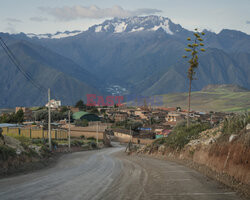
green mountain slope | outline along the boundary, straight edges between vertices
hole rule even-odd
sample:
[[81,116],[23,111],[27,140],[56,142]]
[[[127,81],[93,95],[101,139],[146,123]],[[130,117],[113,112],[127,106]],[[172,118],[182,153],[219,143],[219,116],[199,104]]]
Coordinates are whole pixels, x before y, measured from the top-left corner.
[[[223,111],[228,112],[241,111],[250,110],[250,91],[234,85],[209,85],[202,90],[196,92],[192,92],[191,97],[191,109],[198,111]],[[164,99],[164,107],[175,107],[179,106],[185,109],[187,108],[188,97],[188,93],[177,93],[173,94],[161,95]]]
[[[51,88],[51,97],[61,100],[63,104],[69,104],[73,105],[78,99],[85,99],[87,93],[92,93],[98,94],[100,91],[89,85],[88,80],[94,82],[90,74],[85,69],[85,71],[69,60],[50,51],[42,47],[32,45],[24,41],[12,43],[9,47],[22,65],[25,72],[29,74],[37,83],[45,88]],[[0,68],[1,71],[0,76],[0,107],[30,106],[43,105],[47,102],[47,96],[46,91],[43,92],[32,85],[17,69],[6,55],[4,51],[0,49],[0,61],[1,59]],[[64,65],[60,67],[60,63],[64,63]],[[59,61],[56,63],[53,61]]]

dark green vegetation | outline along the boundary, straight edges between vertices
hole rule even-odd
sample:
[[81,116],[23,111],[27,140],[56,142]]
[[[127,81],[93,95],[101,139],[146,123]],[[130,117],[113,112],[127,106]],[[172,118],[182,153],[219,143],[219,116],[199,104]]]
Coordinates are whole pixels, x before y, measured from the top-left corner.
[[[85,99],[86,93],[92,93],[96,94],[100,89],[103,94],[104,90],[107,86],[117,84],[127,89],[130,94],[154,95],[178,92],[183,92],[188,91],[185,66],[186,64],[181,57],[187,44],[186,38],[192,36],[193,32],[189,31],[174,23],[169,20],[169,27],[173,34],[168,34],[161,28],[156,31],[145,31],[114,33],[112,31],[100,32],[95,32],[93,27],[79,35],[72,37],[57,39],[47,39],[29,38],[24,34],[11,35],[5,34],[0,34],[9,46],[23,66],[25,70],[38,82],[46,88],[51,87],[52,98],[57,98],[61,100],[63,104],[69,104],[73,105],[78,99]],[[237,84],[246,88],[250,89],[250,70],[249,66],[250,60],[250,36],[242,32],[231,30],[223,30],[218,34],[205,30],[206,51],[199,59],[199,68],[197,71],[198,80],[194,82],[192,87],[194,91],[200,90],[205,86],[209,84]],[[0,107],[6,107],[20,105],[27,106],[44,104],[47,100],[46,94],[42,94],[30,84],[23,77],[10,62],[2,50],[0,49],[1,68],[0,81]],[[138,18],[139,26],[147,26],[151,24],[153,28],[161,20],[166,20],[158,17],[151,16]],[[137,24],[133,24],[134,19],[130,18],[125,20],[131,30]]]
[[190,124],[190,126],[188,128],[185,123],[180,123],[182,124],[177,125],[169,135],[168,137],[164,138],[157,139],[154,143],[157,144],[164,144],[169,147],[171,148],[180,150],[181,149],[192,140],[199,138],[199,133],[200,133],[205,130],[210,128],[210,125],[206,123],[200,123]]
[[1,116],[0,117],[0,123],[22,123],[24,119],[24,114],[22,109],[21,109],[16,112],[18,113],[14,113],[8,114],[6,113]]
[[139,130],[143,125],[140,121],[130,120],[125,120],[123,121],[119,121],[115,122],[112,126],[114,128],[125,129],[130,130],[130,127],[132,131],[138,132]]
[[[202,90],[197,92],[192,92],[191,102],[192,100],[191,110],[208,111],[223,111],[228,112],[241,111],[250,110],[250,91],[235,85],[209,85]],[[164,102],[165,106],[170,107],[175,106],[173,107],[179,106],[182,108],[187,108],[187,103],[188,93],[177,93],[175,94],[170,94],[164,95]]]
[[16,151],[12,148],[5,145],[0,145],[0,161],[4,161],[9,159],[7,158],[16,157]]
[[[51,120],[52,122],[55,121],[63,120],[68,118],[68,113],[67,109],[65,112],[65,109],[61,109],[60,111],[56,111],[56,110],[51,111]],[[48,120],[48,110],[46,109],[41,109],[43,110],[39,110],[34,113],[34,119],[38,120],[39,121],[43,121],[47,122]],[[72,117],[72,112],[71,114],[71,119]]]
[[79,119],[77,120],[75,120],[75,126],[87,127],[88,125],[88,120],[84,119],[83,120]]
[[85,105],[83,100],[81,100],[77,101],[77,103],[75,105],[76,108],[79,108],[80,111],[86,110],[87,106]]
[[245,128],[248,123],[250,123],[250,113],[248,112],[249,113],[240,114],[229,117],[225,119],[223,125],[222,129],[222,133],[225,135],[238,134],[241,130]]

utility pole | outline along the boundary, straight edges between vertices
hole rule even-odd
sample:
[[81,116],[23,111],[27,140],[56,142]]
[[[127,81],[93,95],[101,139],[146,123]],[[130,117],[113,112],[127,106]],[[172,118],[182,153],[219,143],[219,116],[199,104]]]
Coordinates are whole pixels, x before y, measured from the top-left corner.
[[97,121],[97,126],[96,139],[97,146],[98,148],[98,144],[99,130],[99,121]]
[[71,129],[70,125],[71,127],[70,120],[71,120],[70,117],[71,117],[70,114],[70,109],[68,112],[68,121],[69,119],[68,128],[68,146],[70,151],[71,149],[71,130],[70,127]]
[[132,137],[131,126],[130,127],[130,142],[132,142]]
[[131,124],[130,126],[130,136],[129,149],[130,152],[132,145],[132,137]]
[[126,153],[128,150],[128,154],[130,152],[131,148],[132,143],[131,145],[132,139],[131,126],[130,127],[130,140],[127,145],[125,151]]
[[52,151],[51,136],[51,112],[50,97],[50,87],[48,90],[48,129],[49,143],[49,147],[50,151]]

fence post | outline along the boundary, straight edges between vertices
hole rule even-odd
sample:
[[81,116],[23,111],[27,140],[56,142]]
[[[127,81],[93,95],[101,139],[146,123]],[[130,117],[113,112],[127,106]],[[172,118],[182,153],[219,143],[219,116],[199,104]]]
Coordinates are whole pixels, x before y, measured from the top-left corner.
[[55,138],[57,141],[57,128],[55,131]]
[[42,127],[42,137],[44,140],[44,129]]
[[20,137],[21,132],[20,128],[18,128],[18,134]]
[[30,127],[30,140],[32,137],[32,132]]

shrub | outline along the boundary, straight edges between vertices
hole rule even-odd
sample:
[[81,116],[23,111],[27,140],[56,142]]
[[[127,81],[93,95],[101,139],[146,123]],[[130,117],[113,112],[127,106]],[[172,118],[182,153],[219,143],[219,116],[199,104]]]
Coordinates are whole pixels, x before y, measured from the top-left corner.
[[85,136],[83,135],[80,136],[81,139],[85,139]]
[[31,139],[27,137],[21,136],[15,136],[14,138],[18,140],[22,143],[29,144],[31,143]]
[[79,140],[72,140],[71,143],[72,146],[81,146],[85,143],[83,141]]
[[192,140],[199,138],[199,133],[205,130],[210,128],[210,125],[206,123],[195,123],[197,124],[192,124],[187,128],[186,124],[181,124],[176,126],[172,132],[171,132],[167,138],[162,138],[158,140],[159,144],[164,143],[168,146],[174,149],[181,149]]
[[85,119],[81,120],[76,120],[75,122],[75,126],[87,127],[88,125],[88,121]]
[[27,155],[29,157],[39,157],[38,153],[34,150],[30,148],[26,150],[28,151],[23,153],[25,153],[25,155]]
[[93,137],[88,137],[87,140],[97,140]]
[[246,113],[244,114],[236,115],[226,118],[223,123],[222,132],[224,135],[231,134],[236,134],[240,132],[249,122],[250,124],[250,113]]
[[35,144],[39,145],[40,144],[46,144],[47,140],[48,139],[32,139],[32,143]]
[[97,144],[95,142],[91,142],[90,145],[92,148],[97,148]]
[[4,160],[6,160],[10,157],[14,157],[16,156],[16,152],[15,149],[12,148],[4,145],[0,145],[0,160],[6,161]]
[[42,146],[40,151],[42,156],[45,157],[49,157],[51,153],[50,152],[49,148],[45,145]]

